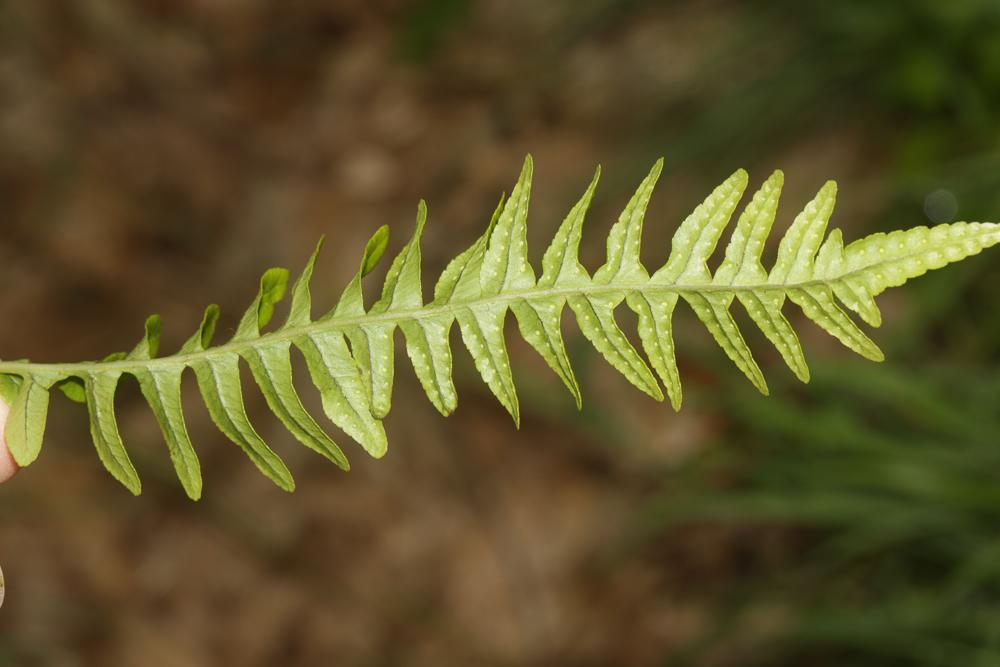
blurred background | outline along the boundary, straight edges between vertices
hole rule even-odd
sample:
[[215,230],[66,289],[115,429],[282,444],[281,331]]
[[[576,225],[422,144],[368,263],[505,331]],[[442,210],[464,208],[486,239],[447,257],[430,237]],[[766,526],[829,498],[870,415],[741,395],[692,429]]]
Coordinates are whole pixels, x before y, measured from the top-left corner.
[[[509,336],[524,418],[519,433],[485,387],[455,336],[459,410],[446,421],[427,403],[407,363],[399,363],[387,458],[374,462],[340,435],[354,468],[346,475],[292,441],[248,383],[247,405],[260,432],[291,466],[299,490],[285,495],[213,428],[189,378],[187,414],[206,477],[203,501],[187,502],[135,382],[122,382],[118,420],[145,484],[135,499],[102,470],[89,439],[84,408],[56,397],[40,461],[0,490],[0,559],[9,589],[0,617],[0,663],[15,665],[671,665],[694,666],[819,665],[1000,666],[1000,263],[989,252],[883,296],[882,365],[863,362],[794,312],[814,375],[801,387],[741,311],[737,315],[771,384],[772,398],[758,396],[687,309],[675,319],[686,406],[679,415],[634,391],[568,326],[567,343],[584,391],[583,413],[526,345]],[[666,171],[648,216],[643,259],[652,268],[664,262],[674,227],[723,177],[746,166],[754,188],[776,167],[786,171],[780,230],[829,177],[841,183],[835,223],[850,240],[874,231],[957,220],[1000,220],[1000,5],[994,0],[875,2],[577,0],[176,0],[59,2],[0,2],[0,356],[52,362],[96,358],[133,345],[151,311],[165,316],[165,350],[175,349],[196,327],[207,302],[223,305],[222,334],[231,331],[267,266],[301,267],[321,233],[329,238],[314,284],[318,311],[330,306],[354,270],[366,237],[383,223],[392,226],[392,253],[409,234],[418,197],[430,203],[423,258],[428,282],[482,231],[501,191],[510,190],[526,152],[537,161],[529,243],[535,261],[600,161],[605,171],[581,252],[591,270],[602,262],[605,233],[654,159],[666,155]],[[307,405],[318,412],[316,392],[303,386]],[[384,267],[366,285],[373,296]]]

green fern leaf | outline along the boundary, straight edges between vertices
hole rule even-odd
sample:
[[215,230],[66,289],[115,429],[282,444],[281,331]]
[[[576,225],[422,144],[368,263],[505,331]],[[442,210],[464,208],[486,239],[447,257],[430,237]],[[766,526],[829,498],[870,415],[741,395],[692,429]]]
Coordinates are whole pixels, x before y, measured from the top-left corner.
[[[94,444],[104,466],[133,493],[140,493],[140,480],[120,437],[113,402],[122,375],[134,376],[161,429],[171,461],[188,496],[196,500],[203,492],[200,465],[188,433],[181,400],[182,375],[190,368],[213,422],[268,477],[286,491],[295,487],[289,470],[252,427],[244,406],[239,363],[246,363],[272,412],[300,442],[345,470],[350,467],[344,452],[304,408],[292,381],[292,348],[301,353],[328,419],[376,458],[386,454],[387,442],[382,420],[391,409],[396,329],[401,330],[409,359],[424,392],[443,415],[457,408],[450,335],[455,323],[482,379],[518,424],[520,410],[504,333],[509,310],[522,337],[537,351],[581,406],[580,390],[566,351],[561,324],[568,305],[586,339],[631,383],[657,401],[667,396],[678,410],[683,396],[671,328],[677,303],[686,302],[732,362],[765,395],[766,381],[730,311],[738,301],[798,378],[807,383],[810,375],[798,337],[783,311],[787,300],[797,305],[807,317],[858,354],[877,361],[884,355],[846,311],[877,328],[883,320],[874,298],[888,288],[1000,243],[1000,224],[960,223],[873,235],[845,246],[840,229],[826,233],[836,200],[836,185],[828,182],[796,218],[780,241],[776,263],[769,272],[760,261],[774,222],[784,178],[777,170],[751,197],[734,226],[721,264],[714,273],[707,265],[746,190],[749,176],[740,169],[718,187],[677,227],[665,264],[651,273],[640,262],[641,235],[648,205],[663,168],[662,159],[653,166],[608,234],[606,262],[591,275],[578,259],[584,219],[594,197],[600,170],[559,227],[543,258],[540,278],[528,261],[527,222],[534,168],[529,155],[509,197],[501,199],[484,234],[448,264],[435,285],[432,301],[423,301],[420,241],[427,221],[427,206],[420,201],[414,234],[391,263],[378,300],[366,309],[361,281],[376,267],[388,247],[388,227],[382,227],[367,242],[359,268],[332,310],[313,320],[310,284],[322,245],[322,238],[292,288],[288,318],[278,328],[262,333],[287,292],[288,270],[267,270],[231,341],[212,346],[219,310],[210,305],[198,329],[174,356],[159,356],[160,319],[149,317],[143,337],[130,353],[116,353],[99,362],[36,364],[25,361],[0,361],[0,400],[11,406],[5,437],[14,459],[25,467],[40,453],[52,387],[87,405]],[[638,317],[638,337],[649,364],[620,329],[615,312],[624,302]]]

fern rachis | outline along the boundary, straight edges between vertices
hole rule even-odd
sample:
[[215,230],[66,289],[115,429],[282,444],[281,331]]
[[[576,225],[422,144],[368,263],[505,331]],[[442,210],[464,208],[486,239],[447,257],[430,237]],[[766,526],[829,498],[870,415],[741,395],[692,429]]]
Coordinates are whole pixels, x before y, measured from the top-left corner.
[[[214,423],[270,478],[287,491],[295,487],[287,467],[254,430],[245,412],[239,374],[240,360],[248,365],[271,410],[297,439],[346,470],[348,458],[302,405],[292,384],[291,347],[300,350],[328,418],[375,457],[385,454],[387,443],[382,421],[390,409],[393,380],[395,329],[402,329],[408,356],[429,399],[446,416],[458,405],[451,370],[450,332],[455,322],[483,380],[517,422],[520,412],[503,333],[507,312],[512,311],[522,337],[547,361],[580,406],[581,395],[564,347],[560,321],[568,305],[586,338],[634,385],[657,400],[664,399],[661,382],[675,410],[681,406],[681,387],[672,338],[672,315],[679,301],[686,301],[732,361],[766,395],[767,384],[730,312],[733,301],[738,301],[800,380],[809,381],[808,369],[797,336],[782,311],[787,299],[853,351],[877,362],[883,353],[838,305],[837,300],[874,327],[882,322],[874,297],[890,287],[1000,242],[1000,224],[958,223],[873,235],[845,246],[839,229],[826,234],[837,190],[828,182],[796,218],[780,242],[776,264],[767,272],[760,260],[775,217],[784,177],[776,171],[752,197],[737,220],[721,264],[713,274],[707,264],[747,187],[748,175],[740,169],[722,184],[677,228],[666,264],[651,274],[639,261],[642,223],[663,162],[655,163],[607,237],[607,262],[592,275],[577,260],[582,228],[600,173],[565,218],[544,255],[540,278],[527,260],[526,224],[532,177],[530,156],[509,198],[499,204],[485,233],[447,266],[435,286],[433,299],[425,304],[421,285],[420,240],[428,213],[421,201],[414,235],[391,264],[378,302],[365,309],[361,279],[375,268],[386,248],[389,230],[382,226],[366,245],[360,267],[331,312],[313,320],[309,285],[322,240],[291,290],[290,312],[283,326],[261,334],[287,290],[288,271],[270,268],[262,277],[259,291],[229,343],[211,346],[219,308],[210,305],[199,328],[176,355],[158,357],[160,322],[156,315],[147,320],[145,336],[131,352],[113,355],[103,361],[60,364],[0,361],[0,397],[12,408],[5,439],[20,466],[33,463],[41,447],[51,387],[88,406],[93,439],[102,462],[131,492],[140,492],[140,481],[120,437],[114,414],[114,396],[122,374],[134,375],[163,432],[176,471],[190,498],[201,496],[201,470],[185,426],[179,391],[184,371],[191,368]],[[614,311],[624,303],[636,313],[647,363],[617,326]]]

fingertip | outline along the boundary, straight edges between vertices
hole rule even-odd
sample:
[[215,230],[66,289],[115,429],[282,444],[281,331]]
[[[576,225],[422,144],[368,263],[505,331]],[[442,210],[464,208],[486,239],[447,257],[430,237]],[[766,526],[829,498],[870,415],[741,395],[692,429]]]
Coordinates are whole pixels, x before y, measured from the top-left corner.
[[0,483],[6,482],[17,472],[18,467],[11,454],[7,446],[4,435],[9,411],[9,407],[0,399]]

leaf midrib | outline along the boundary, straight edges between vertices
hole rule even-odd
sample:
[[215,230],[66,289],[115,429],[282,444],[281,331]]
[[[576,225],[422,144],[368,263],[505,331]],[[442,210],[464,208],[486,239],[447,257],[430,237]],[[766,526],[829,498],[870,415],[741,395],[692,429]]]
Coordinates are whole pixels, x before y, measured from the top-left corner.
[[350,329],[358,326],[415,319],[422,319],[448,314],[455,316],[460,309],[524,300],[636,292],[643,293],[688,293],[701,294],[713,292],[742,293],[757,293],[779,290],[785,292],[819,286],[828,286],[856,275],[869,273],[883,266],[923,255],[926,249],[915,252],[887,259],[829,278],[789,283],[772,283],[762,282],[740,285],[726,285],[709,283],[677,284],[642,282],[600,284],[572,287],[533,288],[506,292],[493,296],[453,303],[428,303],[422,307],[319,320],[303,326],[281,329],[264,334],[257,338],[232,341],[200,351],[142,360],[123,360],[107,362],[47,363],[15,362],[0,362],[0,373],[21,375],[45,372],[64,377],[102,371],[131,373],[135,369],[149,369],[178,366],[189,367],[198,360],[207,359],[229,352],[239,352],[310,334]]

